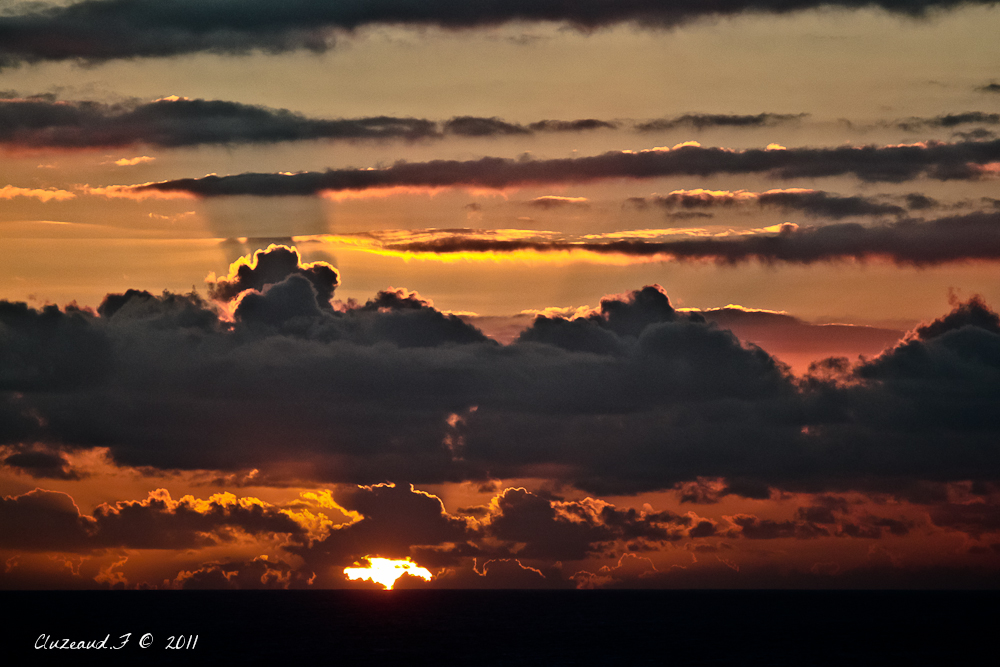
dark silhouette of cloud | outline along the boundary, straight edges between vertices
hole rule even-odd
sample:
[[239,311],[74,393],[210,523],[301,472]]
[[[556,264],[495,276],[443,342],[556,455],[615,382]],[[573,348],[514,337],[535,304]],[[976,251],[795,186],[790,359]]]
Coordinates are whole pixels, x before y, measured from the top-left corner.
[[444,123],[444,131],[448,133],[463,136],[477,137],[503,135],[518,135],[531,134],[530,130],[519,124],[512,124],[495,117],[491,118],[464,116],[454,118]]
[[323,139],[335,140],[398,139],[411,140],[440,137],[437,123],[423,119],[379,116],[353,119],[323,119],[309,118],[291,111],[224,101],[176,98],[168,98],[140,104],[105,104],[87,101],[57,101],[45,98],[0,99],[0,143],[16,146],[38,148],[82,148],[127,146],[140,144],[169,147],[215,144],[252,144]]
[[664,195],[651,197],[649,201],[669,211],[677,209],[700,209],[754,205],[764,208],[772,207],[787,211],[799,211],[810,217],[837,219],[856,216],[902,215],[906,211],[902,207],[880,201],[876,198],[857,195],[853,196],[844,196],[817,190],[794,189],[790,190],[773,190],[761,193],[741,191],[734,192],[701,190],[677,191]]
[[269,143],[320,140],[402,140],[411,141],[442,138],[446,134],[475,137],[514,135],[531,135],[537,132],[575,132],[618,127],[613,123],[594,119],[537,121],[526,126],[495,118],[461,116],[442,122],[420,118],[381,116],[346,119],[313,118],[287,110],[227,101],[171,97],[144,103],[135,102],[110,104],[88,101],[62,101],[50,95],[20,96],[13,90],[0,98],[0,144],[17,147],[71,149],[144,145],[164,147]]
[[680,127],[689,127],[700,131],[711,128],[722,127],[748,128],[759,127],[771,127],[781,124],[795,122],[809,115],[804,113],[791,114],[762,113],[754,115],[710,114],[686,114],[676,117],[658,119],[634,125],[635,129],[641,132],[646,132],[670,130]]
[[[261,478],[368,484],[388,479],[426,483],[548,476],[594,493],[627,493],[668,488],[700,478],[728,480],[718,492],[767,499],[775,488],[811,491],[848,488],[902,490],[922,481],[1000,480],[1000,461],[992,446],[1000,429],[995,403],[1000,390],[1000,327],[997,315],[978,299],[957,305],[951,314],[916,330],[902,344],[852,368],[846,361],[800,381],[769,355],[695,313],[678,312],[658,285],[604,298],[599,308],[572,318],[541,316],[511,345],[501,346],[411,291],[388,288],[366,303],[320,308],[316,288],[302,273],[276,273],[263,288],[244,292],[231,322],[216,305],[191,295],[132,293],[107,298],[99,315],[3,304],[3,335],[24,353],[6,378],[0,445],[17,448],[33,442],[51,452],[102,447],[115,463],[156,468],[236,472],[259,468]],[[614,525],[616,539],[655,539],[655,527],[610,513],[592,526],[594,536]],[[109,545],[115,520],[157,509],[150,503],[94,513]],[[87,367],[52,362],[43,341],[76,351]],[[369,517],[361,496],[344,505]],[[267,303],[246,311],[248,297]]]
[[1000,216],[993,212],[978,212],[965,215],[939,218],[928,221],[906,219],[884,224],[837,223],[812,227],[784,224],[778,232],[718,237],[701,237],[672,240],[631,239],[603,241],[508,239],[496,238],[471,238],[460,234],[423,241],[397,242],[384,245],[389,250],[423,253],[492,252],[536,251],[540,253],[576,251],[667,260],[710,260],[727,264],[748,262],[807,264],[818,262],[883,259],[905,266],[929,266],[955,262],[1000,260]]
[[771,150],[753,149],[740,151],[691,145],[635,152],[611,152],[589,157],[522,161],[489,157],[468,161],[440,160],[418,163],[399,162],[385,169],[343,169],[291,174],[277,173],[250,173],[182,179],[132,186],[132,191],[184,192],[203,197],[234,195],[270,196],[315,195],[325,191],[363,190],[399,186],[422,187],[469,187],[499,189],[511,187],[563,183],[582,183],[608,179],[644,179],[683,175],[762,174],[781,179],[833,177],[851,175],[868,182],[904,182],[924,177],[940,180],[976,180],[988,173],[984,166],[1000,161],[1000,140],[950,143],[931,142],[927,144]]
[[707,5],[694,0],[667,3],[639,0],[610,3],[600,2],[566,3],[550,0],[525,3],[508,1],[471,5],[450,0],[433,0],[417,4],[402,4],[388,0],[370,0],[347,3],[310,2],[277,4],[258,0],[238,2],[231,0],[172,0],[152,6],[132,0],[90,0],[66,6],[31,4],[0,18],[0,62],[8,66],[24,62],[75,59],[102,61],[118,58],[166,56],[200,52],[243,54],[253,51],[280,52],[299,50],[322,52],[334,46],[334,33],[376,24],[473,28],[513,22],[556,21],[587,30],[625,22],[652,28],[668,28],[699,19],[752,14],[781,14],[827,6],[847,8],[873,7],[914,17],[923,16],[930,10],[948,9],[967,4],[994,4],[989,0],[923,0],[914,3],[897,0],[830,0],[821,3],[814,0],[724,0]]
[[65,493],[36,489],[25,494],[0,498],[0,546],[19,550],[87,551],[117,547],[140,549],[180,549],[211,545],[232,540],[232,529],[255,535],[275,533],[304,538],[305,528],[276,507],[256,500],[248,502],[222,493],[202,502],[188,496],[176,501],[163,489],[152,492],[147,499],[140,501],[123,501],[98,506],[92,517],[82,514],[72,498]]
[[573,132],[586,131],[598,129],[617,129],[620,125],[615,122],[593,119],[580,119],[571,121],[555,120],[544,120],[531,123],[527,126],[528,129],[539,132]]
[[233,264],[229,275],[209,282],[209,296],[223,302],[232,300],[247,290],[263,291],[265,286],[277,284],[293,275],[302,276],[315,291],[315,304],[321,308],[331,309],[330,301],[336,288],[340,283],[339,271],[326,262],[303,263],[296,249],[281,245],[271,245],[265,250],[257,250],[249,261],[241,260]]
[[987,84],[976,89],[982,92],[993,93],[1000,93],[1000,83],[992,82],[989,84]]
[[953,128],[960,125],[976,123],[991,125],[1000,125],[1000,113],[971,112],[951,113],[928,118],[914,117],[896,122],[896,126],[903,130],[916,131],[928,128]]

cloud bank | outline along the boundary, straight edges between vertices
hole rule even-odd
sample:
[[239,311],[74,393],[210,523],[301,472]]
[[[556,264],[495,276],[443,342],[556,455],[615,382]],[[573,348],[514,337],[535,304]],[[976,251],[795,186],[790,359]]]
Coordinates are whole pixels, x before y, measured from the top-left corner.
[[[808,381],[797,379],[766,353],[693,313],[678,313],[658,285],[603,299],[599,308],[574,317],[538,316],[513,344],[502,346],[410,291],[390,288],[364,303],[321,305],[317,288],[300,269],[266,278],[277,282],[248,288],[233,302],[217,291],[215,304],[193,295],[110,294],[97,315],[79,310],[0,303],[0,326],[5,340],[0,367],[0,444],[40,443],[53,452],[105,448],[115,463],[163,469],[239,471],[257,467],[265,478],[370,484],[388,479],[420,483],[546,476],[595,493],[627,493],[664,489],[702,477],[736,479],[749,495],[771,487],[817,491],[850,488],[892,488],[921,481],[1000,479],[1000,459],[992,445],[1000,431],[994,404],[1000,388],[1000,328],[996,314],[978,299],[960,305],[949,315],[914,332],[903,344],[853,368],[845,362],[832,362]],[[257,257],[258,268],[294,251],[276,247]]]

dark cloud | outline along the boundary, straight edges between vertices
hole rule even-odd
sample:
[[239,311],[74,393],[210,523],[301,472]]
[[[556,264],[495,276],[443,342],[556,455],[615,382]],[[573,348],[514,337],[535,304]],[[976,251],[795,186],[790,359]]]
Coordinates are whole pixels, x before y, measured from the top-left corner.
[[344,169],[292,174],[274,173],[247,173],[236,175],[181,179],[135,186],[135,191],[185,192],[204,197],[231,195],[273,196],[292,195],[314,195],[324,191],[364,190],[397,186],[504,188],[534,184],[579,183],[615,178],[642,179],[682,175],[765,174],[781,179],[830,177],[852,175],[864,181],[903,182],[923,177],[945,180],[974,180],[984,176],[983,165],[1000,161],[1000,140],[982,142],[934,143],[900,146],[876,146],[771,150],[754,149],[741,151],[686,145],[671,150],[659,149],[637,152],[610,152],[590,157],[521,161],[490,157],[469,161],[438,160],[420,163],[400,162],[381,170]]
[[[474,537],[474,532],[466,519],[448,514],[439,498],[404,485],[381,484],[372,486],[364,486],[338,493],[337,502],[358,517],[352,522],[334,527],[328,535],[307,545],[291,546],[287,549],[306,560],[306,568],[316,570],[325,580],[332,568],[337,571],[332,578],[339,579],[340,570],[373,555],[390,558],[405,558],[424,547],[446,544],[462,544]],[[431,566],[435,558],[431,557],[420,560]]]
[[288,564],[280,560],[261,556],[248,561],[209,562],[192,571],[182,570],[169,584],[171,588],[185,590],[255,590],[288,589],[293,582],[302,586],[304,578]]
[[265,286],[280,283],[290,276],[296,275],[306,279],[316,292],[315,301],[320,308],[331,308],[330,301],[336,288],[340,283],[339,271],[326,262],[303,263],[297,250],[284,246],[271,245],[265,250],[257,250],[250,261],[241,261],[234,264],[228,276],[209,282],[209,296],[222,302],[234,299],[246,290],[264,291]]
[[504,135],[516,135],[531,134],[530,130],[519,124],[512,124],[495,117],[490,118],[463,116],[454,118],[444,123],[444,131],[448,133],[463,136],[478,137]]
[[257,501],[237,498],[227,494],[219,494],[204,502],[188,496],[174,502],[163,488],[151,493],[145,501],[120,501],[112,505],[102,504],[89,516],[82,514],[72,498],[64,493],[36,489],[23,495],[5,497],[0,502],[0,547],[22,550],[45,550],[79,552],[121,547],[139,549],[182,549],[211,545],[232,540],[233,531],[255,535],[278,534],[301,537],[306,534],[303,527],[276,507]]
[[324,3],[316,2],[277,4],[255,0],[251,2],[174,0],[151,7],[131,0],[89,0],[67,6],[28,3],[19,14],[10,13],[0,18],[0,62],[9,66],[22,62],[75,59],[98,61],[120,58],[164,56],[200,52],[241,54],[253,51],[280,52],[295,50],[325,51],[333,45],[334,31],[347,31],[373,24],[431,25],[449,28],[468,28],[524,21],[558,21],[586,30],[619,23],[630,23],[653,28],[666,28],[702,18],[733,16],[745,13],[784,13],[831,5],[848,8],[873,7],[910,16],[923,16],[928,10],[952,8],[963,4],[993,4],[988,0],[923,0],[915,3],[898,0],[832,0],[822,3],[812,0],[725,0],[708,5],[694,0],[668,3],[639,0],[612,3],[594,2],[568,4],[554,0],[525,3],[509,1],[470,5],[449,0],[435,0],[414,5],[381,0],[347,3]]
[[853,196],[844,196],[817,190],[795,189],[791,190],[773,190],[759,193],[694,190],[690,191],[678,191],[650,198],[651,202],[669,211],[677,209],[700,209],[754,205],[764,208],[777,208],[784,211],[798,211],[809,217],[836,219],[858,216],[904,215],[905,211],[902,207],[880,201],[876,198],[857,195]]
[[686,114],[676,117],[658,119],[634,125],[635,129],[641,132],[648,132],[669,130],[681,127],[690,127],[700,131],[708,128],[727,127],[747,128],[762,127],[772,127],[778,125],[798,121],[810,114],[790,114],[760,113],[755,115],[703,114]]
[[384,116],[352,119],[314,119],[286,110],[226,101],[169,98],[141,104],[105,104],[87,101],[62,101],[34,98],[0,100],[0,143],[22,147],[82,148],[145,145],[172,147],[212,144],[238,144],[327,139],[336,140],[399,139],[414,140],[441,136],[436,122],[423,119],[388,117]]
[[816,262],[885,259],[904,266],[929,266],[952,262],[1000,261],[1000,216],[992,212],[978,212],[926,221],[906,219],[884,224],[839,223],[810,227],[785,224],[778,233],[670,240],[554,241],[469,238],[459,235],[426,241],[393,243],[385,246],[391,250],[429,253],[538,251],[549,252],[584,251],[601,254],[679,260],[710,260],[727,264],[747,262],[807,264]]
[[920,193],[910,193],[905,196],[906,205],[909,210],[928,210],[936,207],[940,204],[936,200]]
[[527,126],[528,129],[539,132],[573,132],[586,131],[598,129],[617,129],[619,124],[615,122],[593,119],[580,119],[571,121],[555,120],[544,120],[531,123]]
[[896,126],[903,130],[914,131],[930,128],[953,128],[961,125],[974,123],[992,125],[1000,125],[1000,113],[971,112],[952,113],[940,115],[933,117],[913,117],[902,120],[896,122]]
[[86,475],[74,469],[64,453],[35,447],[20,447],[3,459],[5,465],[19,470],[28,474],[37,479],[47,479],[78,480],[84,478]]
[[171,97],[144,103],[135,102],[108,104],[90,101],[64,101],[41,95],[21,97],[13,90],[0,98],[0,144],[36,148],[91,148],[142,145],[169,147],[208,145],[251,144],[317,140],[406,140],[439,139],[446,134],[475,137],[530,135],[536,132],[574,132],[617,127],[615,123],[593,119],[537,121],[525,126],[496,118],[461,116],[442,122],[420,118],[380,116],[346,119],[311,118],[288,110],[217,100],[192,99]]
[[557,208],[565,208],[569,207],[584,208],[588,208],[590,204],[586,198],[578,197],[552,196],[542,196],[532,199],[526,203],[530,206],[547,210]]
[[[52,334],[41,321],[65,325],[63,347],[77,350],[90,366],[87,374],[71,364],[53,365],[37,340],[6,379],[2,407],[21,428],[4,427],[2,444],[15,448],[37,442],[53,451],[105,447],[115,463],[164,469],[260,470],[261,479],[364,483],[394,480],[424,483],[546,476],[600,494],[665,489],[700,478],[724,479],[716,493],[767,499],[775,489],[882,488],[898,492],[920,481],[997,480],[1000,466],[991,444],[1000,430],[995,403],[1000,391],[1000,336],[996,315],[977,299],[960,305],[949,315],[914,332],[904,343],[853,368],[841,363],[833,373],[797,380],[775,359],[697,314],[678,312],[657,285],[603,299],[598,309],[575,318],[540,317],[511,345],[501,346],[411,291],[389,288],[364,304],[350,303],[324,310],[316,301],[316,287],[303,275],[277,273],[262,289],[245,292],[232,322],[200,298],[137,292],[105,300],[102,317],[8,304],[0,312],[14,312],[0,331],[8,340],[32,341]],[[343,500],[346,506],[372,519],[385,499],[422,503],[444,527],[457,525],[441,514],[440,503],[399,487]],[[640,541],[657,539],[650,519],[622,517],[617,510],[594,521],[587,534]],[[149,503],[93,516],[109,526],[130,512],[158,514]],[[525,504],[563,517],[578,510],[569,505],[550,505],[525,497]],[[336,539],[363,534],[359,523]]]
[[979,91],[991,93],[1000,93],[1000,84],[993,82],[989,83],[976,89]]

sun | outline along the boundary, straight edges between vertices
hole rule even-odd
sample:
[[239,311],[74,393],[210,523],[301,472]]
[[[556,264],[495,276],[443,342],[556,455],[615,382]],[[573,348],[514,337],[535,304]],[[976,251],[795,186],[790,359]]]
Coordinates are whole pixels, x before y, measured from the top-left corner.
[[350,580],[369,580],[382,585],[387,590],[391,590],[398,578],[405,574],[409,574],[428,581],[432,580],[432,574],[426,569],[417,565],[408,558],[404,559],[390,559],[378,557],[364,557],[369,565],[365,567],[358,566],[345,568],[344,572]]

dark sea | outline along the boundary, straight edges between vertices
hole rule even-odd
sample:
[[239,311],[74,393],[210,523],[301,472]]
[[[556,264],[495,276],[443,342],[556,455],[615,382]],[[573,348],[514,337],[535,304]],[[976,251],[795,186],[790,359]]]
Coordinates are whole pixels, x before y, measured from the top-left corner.
[[[877,665],[881,666],[986,664],[994,661],[998,592],[688,591],[397,591],[176,592],[172,591],[95,592],[4,592],[3,665],[202,665],[437,665],[449,667],[516,666],[742,666]],[[109,637],[107,645],[120,645],[125,634],[130,633],[122,648],[70,650],[34,648],[44,634],[51,640],[96,641]]]

